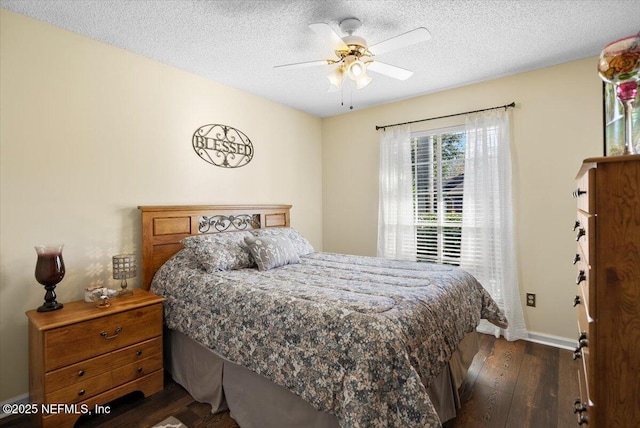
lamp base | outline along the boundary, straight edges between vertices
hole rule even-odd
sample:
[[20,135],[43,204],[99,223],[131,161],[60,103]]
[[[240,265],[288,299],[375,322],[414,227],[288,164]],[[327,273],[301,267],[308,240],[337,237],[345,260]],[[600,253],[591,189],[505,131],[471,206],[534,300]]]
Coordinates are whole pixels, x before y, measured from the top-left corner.
[[41,306],[37,308],[37,312],[47,312],[62,309],[64,304],[53,301],[54,302],[46,302]]
[[37,312],[46,312],[58,310],[63,308],[63,304],[57,302],[56,297],[57,297],[55,291],[56,285],[49,284],[44,286],[46,292],[44,298],[45,302],[41,306],[37,308]]
[[128,289],[123,289],[118,292],[118,297],[122,297],[129,296],[133,295],[133,291]]

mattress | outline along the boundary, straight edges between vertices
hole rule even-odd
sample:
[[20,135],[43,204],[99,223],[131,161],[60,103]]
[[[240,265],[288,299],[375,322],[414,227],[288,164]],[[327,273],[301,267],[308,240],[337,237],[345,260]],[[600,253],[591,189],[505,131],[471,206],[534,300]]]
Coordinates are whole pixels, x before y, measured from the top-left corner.
[[178,331],[209,348],[226,360],[260,375],[302,398],[317,410],[335,415],[342,427],[382,427],[439,426],[441,421],[427,392],[428,387],[442,372],[467,333],[473,332],[482,317],[504,328],[508,321],[488,294],[472,276],[456,267],[325,253],[314,253],[299,258],[300,262],[265,271],[250,268],[210,273],[204,272],[190,253],[183,250],[162,266],[153,279],[151,291],[165,297],[165,323],[170,329]]

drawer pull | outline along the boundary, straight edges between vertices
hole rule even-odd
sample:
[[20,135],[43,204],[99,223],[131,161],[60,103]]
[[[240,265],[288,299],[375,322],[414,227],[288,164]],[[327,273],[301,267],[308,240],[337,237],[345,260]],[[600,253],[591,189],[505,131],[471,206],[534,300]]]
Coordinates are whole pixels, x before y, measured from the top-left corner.
[[573,355],[573,359],[576,360],[582,357],[582,348],[587,347],[588,347],[588,341],[585,339],[581,339],[578,343],[578,347],[574,350]]
[[136,352],[136,356],[141,356],[143,352],[141,351],[143,350],[139,350]]
[[579,347],[573,351],[573,360],[577,360],[577,359],[582,357],[581,348]]
[[141,367],[140,366],[137,370],[138,375],[139,374],[143,372],[143,368]]
[[580,228],[576,236],[576,241],[580,241],[579,240],[581,237],[586,235],[586,232],[584,228]]
[[581,258],[580,254],[575,254],[575,256],[573,260],[573,261],[574,266],[577,262],[581,260]]
[[587,424],[588,426],[588,416],[582,414],[587,412],[587,408],[586,403],[583,403],[580,398],[577,398],[574,403],[574,407],[573,412],[578,415],[578,425],[583,425]]
[[109,336],[107,332],[106,331],[102,331],[99,335],[106,339],[111,339],[115,338],[119,335],[123,328],[121,327],[117,327],[113,335]]
[[84,395],[86,391],[83,389],[82,389],[78,392],[78,396],[82,396]]
[[587,278],[584,270],[580,270],[576,279],[576,285],[579,285],[581,282],[586,281]]
[[575,230],[579,228],[577,227],[580,227],[581,223],[580,225],[580,221],[575,221],[573,228],[573,231],[577,231]]
[[582,190],[579,188],[572,193],[572,194],[574,198],[577,198],[588,192],[584,190]]
[[84,376],[85,372],[84,370],[80,370],[78,373],[78,377],[80,377]]
[[579,304],[581,304],[581,299],[579,295],[576,295],[574,299],[573,306],[574,307],[575,307]]

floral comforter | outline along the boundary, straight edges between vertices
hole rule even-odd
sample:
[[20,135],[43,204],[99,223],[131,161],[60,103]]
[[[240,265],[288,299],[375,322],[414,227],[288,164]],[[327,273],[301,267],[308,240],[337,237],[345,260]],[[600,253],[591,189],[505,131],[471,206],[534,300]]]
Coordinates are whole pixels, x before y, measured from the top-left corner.
[[336,415],[342,427],[437,427],[441,424],[426,391],[431,380],[439,374],[465,334],[473,331],[482,317],[500,326],[506,326],[507,320],[489,295],[472,276],[459,269],[449,266],[324,253],[315,253],[301,257],[301,262],[261,272],[256,269],[243,269],[206,274],[183,249],[166,263],[155,276],[151,291],[165,297],[165,322],[169,328],[180,331],[232,361],[266,377],[303,398],[316,408]]

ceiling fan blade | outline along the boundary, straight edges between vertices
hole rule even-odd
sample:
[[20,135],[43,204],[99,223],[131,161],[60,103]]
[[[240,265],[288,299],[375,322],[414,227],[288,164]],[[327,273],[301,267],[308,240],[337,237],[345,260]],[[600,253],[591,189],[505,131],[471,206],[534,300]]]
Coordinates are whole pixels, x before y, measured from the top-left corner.
[[412,76],[413,72],[405,69],[376,61],[371,62],[367,63],[367,70],[391,77],[400,80],[405,80]]
[[274,68],[289,69],[293,69],[304,68],[323,65],[330,65],[336,62],[332,60],[316,60],[318,61],[313,61],[297,63],[287,64],[274,66]]
[[425,27],[420,27],[406,33],[399,35],[373,45],[368,48],[369,52],[375,55],[378,55],[393,50],[398,49],[429,40],[431,36],[430,32]]
[[309,25],[309,28],[317,34],[330,42],[333,49],[336,50],[344,50],[348,51],[349,49],[342,39],[328,24],[324,23],[314,23]]

